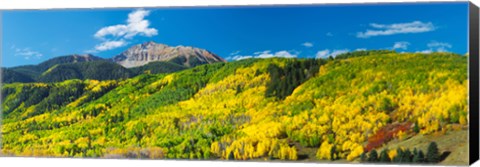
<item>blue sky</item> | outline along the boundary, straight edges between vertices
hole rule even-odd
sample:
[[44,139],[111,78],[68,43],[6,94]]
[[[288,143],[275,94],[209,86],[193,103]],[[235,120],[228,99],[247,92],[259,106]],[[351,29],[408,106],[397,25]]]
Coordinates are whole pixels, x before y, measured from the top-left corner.
[[283,57],[326,57],[349,51],[379,49],[392,49],[402,52],[426,52],[447,51],[462,54],[467,53],[468,3],[464,2],[449,3],[386,4],[342,5],[278,6],[222,7],[151,8],[135,9],[93,9],[71,10],[19,10],[2,12],[2,66],[7,67],[30,64],[36,64],[57,56],[88,53],[105,58],[113,57],[133,45],[149,41],[153,41],[173,46],[182,45],[207,49],[230,61],[248,58]]

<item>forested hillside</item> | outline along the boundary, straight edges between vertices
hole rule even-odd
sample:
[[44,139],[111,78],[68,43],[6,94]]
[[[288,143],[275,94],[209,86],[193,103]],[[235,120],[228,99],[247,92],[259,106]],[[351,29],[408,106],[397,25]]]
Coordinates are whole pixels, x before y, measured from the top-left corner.
[[[467,57],[448,53],[398,53],[386,51],[362,51],[340,55],[334,59],[287,59],[281,58],[259,59],[248,59],[234,62],[207,64],[188,69],[179,68],[178,72],[159,74],[151,74],[144,69],[139,69],[138,76],[129,79],[115,80],[69,80],[51,83],[16,83],[2,85],[2,114],[3,118],[2,135],[3,153],[9,155],[28,156],[132,158],[224,159],[247,160],[300,160],[304,159],[323,160],[337,159],[356,160],[363,152],[386,145],[392,140],[406,140],[405,135],[440,135],[468,124]],[[390,127],[409,125],[387,136],[381,136],[379,140],[373,140]],[[312,156],[306,155],[304,150],[315,150]]]

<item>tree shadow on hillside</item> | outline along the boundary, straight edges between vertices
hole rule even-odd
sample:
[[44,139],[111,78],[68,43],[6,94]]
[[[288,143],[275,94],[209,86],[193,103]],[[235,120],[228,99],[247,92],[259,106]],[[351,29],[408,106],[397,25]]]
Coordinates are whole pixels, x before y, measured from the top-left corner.
[[447,158],[451,153],[450,151],[447,151],[443,152],[440,156],[440,162],[441,162]]
[[299,154],[297,160],[305,160],[309,158],[309,155],[305,154]]

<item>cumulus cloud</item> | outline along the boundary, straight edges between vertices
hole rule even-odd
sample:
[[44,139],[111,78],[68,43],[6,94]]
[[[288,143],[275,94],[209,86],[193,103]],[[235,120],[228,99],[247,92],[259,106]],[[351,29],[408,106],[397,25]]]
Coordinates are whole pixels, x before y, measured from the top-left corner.
[[240,60],[252,58],[254,57],[250,55],[236,55],[234,56],[229,57],[226,59],[231,60]]
[[448,43],[433,41],[429,43],[426,45],[430,48],[439,48],[441,49],[452,48],[452,45]]
[[325,58],[329,56],[330,50],[326,49],[324,50],[318,51],[316,54],[316,58]]
[[95,46],[95,50],[100,51],[110,50],[116,48],[124,46],[127,44],[125,40],[119,40],[117,41],[106,41],[102,43]]
[[426,50],[416,51],[416,53],[421,53],[428,54],[433,52],[433,50],[429,49]]
[[94,50],[89,52],[104,51],[109,50],[124,46],[129,43],[127,40],[131,39],[136,36],[142,36],[151,37],[157,35],[158,33],[157,29],[150,27],[150,22],[144,18],[149,15],[150,11],[145,10],[139,9],[128,14],[128,18],[125,24],[120,24],[104,27],[97,31],[93,36],[103,42],[97,45],[96,45]]
[[317,52],[316,57],[318,59],[322,58],[326,58],[330,56],[335,57],[341,54],[349,52],[351,50],[347,49],[334,50],[324,49],[326,50],[321,50]]
[[37,58],[37,59],[43,56],[43,54],[37,51],[32,50],[29,48],[17,48],[16,46],[12,46],[11,49],[13,49],[15,51],[14,56],[20,56],[27,60],[31,59],[32,58]]
[[127,24],[121,24],[110,26],[104,27],[97,31],[94,36],[98,38],[102,39],[108,36],[119,37],[129,39],[137,35],[140,35],[149,37],[154,36],[158,34],[158,31],[154,28],[149,28],[150,24],[150,22],[149,21],[144,19],[145,17],[149,15],[150,12],[142,9],[137,10],[132,12],[128,15]]
[[406,50],[410,44],[411,43],[404,41],[400,41],[402,42],[395,42],[392,48],[393,49],[401,49]]
[[306,42],[302,43],[302,47],[303,46],[308,48],[313,47],[313,43],[309,42]]
[[230,56],[234,55],[238,55],[241,51],[237,50],[239,51],[235,51],[231,53],[230,52]]
[[426,53],[426,54],[434,52],[448,52],[449,49],[452,48],[452,45],[448,43],[442,42],[433,41],[427,44],[428,49],[420,51],[417,51],[417,53]]
[[348,49],[344,49],[342,50],[334,50],[331,54],[332,57],[336,57],[338,55],[349,52],[349,50]]
[[294,58],[298,56],[298,53],[296,52],[291,52],[284,50],[273,53],[269,50],[261,52],[256,52],[257,54],[256,58],[270,58],[275,57],[290,58]]
[[375,36],[382,36],[400,34],[417,33],[421,33],[426,32],[433,31],[437,28],[432,24],[434,23],[428,22],[414,21],[412,22],[406,23],[384,24],[370,23],[370,27],[374,29],[368,29],[364,32],[358,32],[357,35],[358,38],[367,38]]
[[266,50],[264,51],[258,51],[253,53],[253,55],[232,55],[226,58],[228,60],[239,60],[251,58],[271,58],[275,57],[288,58],[294,58],[298,56],[299,52],[297,51],[291,51],[283,50],[275,52],[273,52],[270,50]]

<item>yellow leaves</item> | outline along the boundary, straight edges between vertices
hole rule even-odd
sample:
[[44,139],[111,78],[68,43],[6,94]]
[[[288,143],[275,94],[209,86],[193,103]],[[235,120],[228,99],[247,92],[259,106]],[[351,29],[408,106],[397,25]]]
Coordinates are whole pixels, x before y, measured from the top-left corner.
[[87,85],[86,90],[91,90],[95,87],[101,82],[97,80],[86,80],[85,82]]
[[87,137],[82,137],[80,138],[79,138],[74,142],[79,148],[84,149],[88,148],[89,146],[90,139]]
[[102,136],[103,137],[100,137],[93,142],[92,141],[92,145],[100,146],[104,146],[105,142],[106,142],[106,138]]
[[22,143],[23,143],[31,141],[38,139],[38,136],[37,136],[33,134],[28,134],[30,133],[26,134],[22,136],[17,140]]
[[153,89],[159,89],[164,88],[162,87],[170,83],[175,79],[175,75],[174,74],[170,74],[168,75],[167,75],[161,79],[155,82],[154,82],[148,86],[148,88]]
[[216,141],[212,143],[211,146],[211,152],[217,155],[221,155],[219,143]]
[[35,83],[34,86],[37,87],[44,87],[44,88],[48,87],[48,85],[44,83]]
[[397,154],[397,150],[395,149],[390,150],[388,151],[388,155],[391,160],[393,160],[395,156],[396,158]]
[[275,122],[264,122],[266,123],[259,124],[255,124],[248,126],[242,130],[247,136],[255,136],[258,138],[272,138],[277,137],[281,134],[284,133],[284,128],[283,128],[281,123]]
[[467,117],[464,115],[460,115],[459,118],[459,123],[462,125],[467,125],[468,124]]
[[316,154],[316,157],[320,159],[324,159],[327,160],[331,158],[331,150],[333,146],[333,144],[331,144],[327,141],[323,141],[318,150]]
[[78,105],[79,104],[83,102],[87,97],[88,99],[88,95],[84,95],[74,101],[68,104],[67,107],[77,107]]
[[397,132],[396,136],[400,141],[404,139],[406,137],[406,133],[405,132],[400,130],[401,131]]
[[363,142],[362,135],[359,131],[358,133],[354,133],[350,134],[349,139],[351,141],[356,143],[360,143]]
[[318,75],[320,76],[325,75],[328,71],[327,70],[327,66],[325,65],[326,66],[322,66],[319,68],[319,72]]
[[272,141],[270,140],[260,140],[257,145],[255,154],[253,155],[256,157],[261,157],[267,155],[268,153],[272,148],[271,149],[272,144]]
[[242,159],[242,155],[240,153],[239,149],[236,149],[232,152],[234,152],[234,158],[238,160]]
[[344,142],[341,148],[343,149],[341,150],[350,150],[356,146],[356,143],[352,142],[348,140]]
[[93,129],[89,131],[90,135],[94,136],[99,135],[101,135],[103,131],[103,129],[101,128],[96,128],[98,129]]
[[284,160],[288,159],[291,160],[295,160],[299,157],[297,157],[297,152],[295,148],[296,147],[288,147],[288,145],[282,145],[284,146],[280,146],[280,150],[278,154],[279,154],[278,157],[280,160]]
[[318,123],[321,124],[326,124],[330,122],[331,121],[330,117],[326,114],[324,114],[318,119]]
[[[283,160],[297,160],[297,149],[293,146],[289,147],[285,140],[279,140],[275,138],[258,138],[254,136],[250,137],[245,137],[238,139],[234,141],[223,151],[222,156],[223,158],[228,159],[235,158],[233,159],[242,160],[253,159],[267,156],[277,158]],[[216,151],[218,146],[212,145],[212,151]]]
[[[402,96],[399,103],[399,113],[403,113],[399,117],[403,119],[410,118],[417,118],[416,120],[422,129],[421,134],[426,134],[434,132],[440,129],[441,122],[445,123],[449,123],[451,119],[450,115],[459,115],[458,121],[466,124],[463,113],[467,113],[467,109],[466,98],[468,94],[467,89],[466,82],[463,84],[459,84],[458,82],[448,79],[442,87],[437,91],[433,93],[427,94],[420,93],[414,94],[410,91],[406,92],[401,92]],[[451,108],[455,108],[454,110],[450,110]]]
[[289,155],[288,159],[291,160],[296,160],[298,159],[297,150],[296,148],[292,146],[292,148],[291,146],[288,154]]
[[349,155],[348,153],[347,160],[350,161],[351,161],[358,157],[364,152],[364,148],[360,145],[356,144],[358,145],[354,147],[350,153]]
[[253,145],[251,144],[246,144],[244,147],[244,152],[243,159],[252,159],[256,157],[255,154],[255,149]]
[[172,74],[165,76],[163,79],[163,81],[167,83],[168,84],[172,82],[175,78],[175,75],[173,74]]

